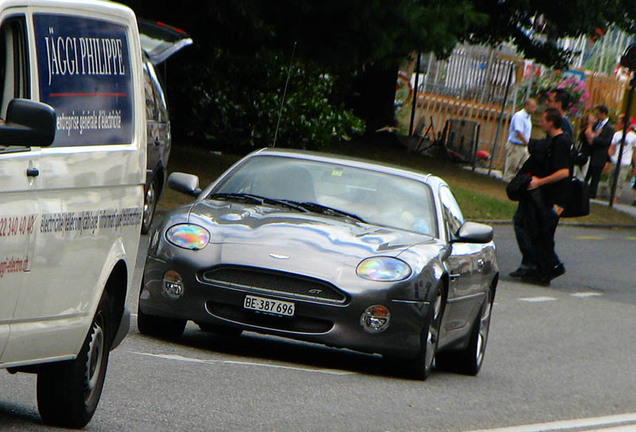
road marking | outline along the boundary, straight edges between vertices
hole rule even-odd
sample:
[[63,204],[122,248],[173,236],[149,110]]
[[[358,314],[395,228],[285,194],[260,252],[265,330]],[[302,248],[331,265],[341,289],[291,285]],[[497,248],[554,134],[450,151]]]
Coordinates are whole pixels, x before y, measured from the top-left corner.
[[[602,431],[621,432],[633,432],[636,428],[636,413],[630,413],[628,414],[582,419],[552,422],[501,428],[473,430],[468,432],[529,432],[570,431],[572,432],[584,430],[588,432]],[[592,427],[602,427],[591,430]]]
[[553,297],[543,296],[540,296],[536,297],[531,297],[519,298],[520,301],[530,302],[531,303],[535,303],[553,301],[557,301],[558,299]]
[[572,238],[580,240],[603,240],[606,238],[603,236],[587,235],[585,236],[573,236]]
[[628,236],[627,239],[630,240],[636,240],[636,236]]
[[602,296],[602,294],[597,292],[578,292],[570,294],[572,297],[583,298],[597,297]]
[[354,372],[340,371],[336,370],[320,369],[304,368],[269,364],[253,362],[222,360],[209,360],[199,359],[170,354],[158,354],[130,351],[128,352],[143,356],[144,356],[169,360],[205,364],[223,364],[249,366],[263,367],[268,368],[289,370],[340,376],[357,374]]

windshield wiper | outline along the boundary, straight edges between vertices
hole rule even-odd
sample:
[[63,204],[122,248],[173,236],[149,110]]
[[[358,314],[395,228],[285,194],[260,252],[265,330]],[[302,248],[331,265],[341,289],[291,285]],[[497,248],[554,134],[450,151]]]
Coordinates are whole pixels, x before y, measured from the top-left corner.
[[292,201],[275,199],[252,194],[240,193],[216,193],[209,195],[208,199],[219,199],[223,200],[226,199],[235,200],[241,202],[249,202],[262,205],[265,204],[269,204],[278,205],[302,212],[306,212],[310,211],[298,203]]
[[241,202],[247,202],[259,204],[263,204],[264,202],[263,198],[258,196],[249,194],[241,193],[213,193],[208,196],[208,199],[228,200],[233,200]]
[[323,214],[330,215],[342,216],[351,218],[361,222],[365,223],[365,220],[359,216],[355,214],[338,209],[313,202],[302,202],[298,203],[294,203],[310,211]]

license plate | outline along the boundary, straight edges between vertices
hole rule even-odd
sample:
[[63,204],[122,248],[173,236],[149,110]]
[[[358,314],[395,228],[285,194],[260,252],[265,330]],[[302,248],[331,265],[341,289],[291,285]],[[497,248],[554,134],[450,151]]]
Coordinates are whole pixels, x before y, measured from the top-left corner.
[[294,316],[295,310],[295,304],[291,302],[287,302],[269,299],[255,296],[247,295],[244,300],[244,308],[249,310],[282,316]]

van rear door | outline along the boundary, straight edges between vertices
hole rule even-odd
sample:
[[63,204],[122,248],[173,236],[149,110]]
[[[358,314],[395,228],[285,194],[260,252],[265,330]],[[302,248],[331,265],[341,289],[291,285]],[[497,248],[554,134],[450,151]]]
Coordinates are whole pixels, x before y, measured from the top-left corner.
[[189,35],[182,30],[160,22],[155,22],[139,18],[138,23],[142,48],[154,65],[158,65],[183,48],[192,44],[193,42]]

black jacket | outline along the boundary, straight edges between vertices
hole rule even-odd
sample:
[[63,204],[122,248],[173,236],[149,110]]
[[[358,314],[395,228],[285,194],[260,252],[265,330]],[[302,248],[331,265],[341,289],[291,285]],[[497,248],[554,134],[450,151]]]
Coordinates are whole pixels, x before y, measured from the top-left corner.
[[592,144],[588,149],[590,157],[590,166],[599,167],[604,166],[608,159],[608,152],[614,133],[614,129],[608,121],[603,127],[599,135],[594,138]]

